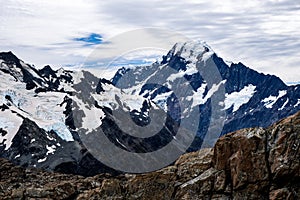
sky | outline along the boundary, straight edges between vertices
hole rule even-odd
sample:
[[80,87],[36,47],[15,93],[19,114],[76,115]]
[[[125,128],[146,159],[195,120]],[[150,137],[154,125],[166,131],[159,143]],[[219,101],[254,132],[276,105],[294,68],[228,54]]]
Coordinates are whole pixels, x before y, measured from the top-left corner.
[[[41,0],[0,0],[0,51],[12,51],[21,59],[38,67],[49,64],[56,68],[69,66],[82,66],[86,58],[90,56],[94,49],[109,44],[120,45],[113,38],[133,30],[152,27],[160,28],[181,34],[190,39],[206,41],[217,54],[225,60],[235,62],[242,62],[247,66],[260,72],[277,75],[286,82],[300,82],[300,1],[290,0],[245,0],[241,1],[233,0],[212,1],[206,0],[185,0],[179,1],[153,0],[149,1],[137,0],[126,1],[116,0],[105,1],[101,0],[61,0],[57,1]],[[136,61],[139,55],[142,62],[143,53],[134,56]],[[147,61],[147,56],[154,57],[154,52],[145,55]],[[160,37],[156,35],[152,37]]]

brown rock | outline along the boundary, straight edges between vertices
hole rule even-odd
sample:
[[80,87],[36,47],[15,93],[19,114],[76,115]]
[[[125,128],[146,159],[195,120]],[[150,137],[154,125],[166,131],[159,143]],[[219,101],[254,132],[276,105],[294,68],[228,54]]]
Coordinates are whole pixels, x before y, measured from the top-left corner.
[[213,186],[215,175],[217,171],[213,168],[210,168],[203,173],[199,176],[181,185],[180,186],[177,191],[176,198],[176,199],[195,198],[203,199],[210,196],[211,191],[213,191]]
[[17,190],[13,190],[11,196],[13,199],[23,199],[24,197],[24,195],[25,189],[15,189]]
[[176,178],[176,168],[172,166],[159,171],[145,174],[143,175],[138,175],[133,178],[128,180],[126,184],[126,198],[131,199],[146,199],[144,200],[151,199],[156,200],[163,199],[171,199],[172,195],[174,191],[174,187]]
[[217,171],[215,174],[214,190],[214,191],[219,192],[224,192],[226,188],[226,174],[224,170],[220,170],[222,171]]
[[270,168],[274,181],[281,184],[286,183],[292,181],[299,182],[300,178],[300,124],[299,112],[296,116],[297,117],[293,116],[288,118],[272,126],[269,131],[271,132],[270,145],[270,149],[269,158]]
[[197,152],[188,153],[180,157],[174,165],[165,168],[154,172],[143,174],[127,174],[116,176],[101,174],[91,177],[86,177],[47,172],[35,169],[24,169],[16,166],[5,160],[0,158],[0,199],[117,199],[152,199],[222,199],[296,199],[300,198],[300,157],[299,153],[300,143],[300,112],[295,115],[281,121],[266,129],[256,128],[245,129],[224,136],[219,139],[213,149],[203,149]]
[[185,182],[189,180],[198,176],[206,170],[210,168],[212,164],[213,149],[207,148],[200,150],[196,152],[192,152],[187,154],[182,155],[176,162],[175,165],[177,168],[177,175],[181,177],[181,181]]
[[280,189],[274,190],[270,192],[269,199],[272,200],[276,200],[283,199],[290,200],[295,199],[290,191],[286,188],[282,188]]

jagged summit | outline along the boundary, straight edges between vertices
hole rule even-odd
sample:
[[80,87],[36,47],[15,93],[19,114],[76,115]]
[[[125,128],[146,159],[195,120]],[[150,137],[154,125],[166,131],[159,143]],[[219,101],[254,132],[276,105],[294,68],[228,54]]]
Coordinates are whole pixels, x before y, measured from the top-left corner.
[[39,70],[39,74],[44,77],[48,78],[48,79],[52,77],[55,78],[57,78],[56,71],[51,68],[51,66],[47,65],[45,67]]
[[20,61],[17,57],[16,55],[15,55],[10,51],[6,52],[0,52],[0,59],[4,61],[9,63],[13,63],[17,64],[21,62]]
[[204,61],[211,57],[214,53],[212,49],[206,42],[202,41],[195,41],[191,40],[193,41],[189,41],[181,43],[176,43],[168,53],[165,57],[164,55],[162,63],[164,64],[171,61],[171,58],[178,57],[185,59],[186,62],[196,63],[198,61],[202,59]]
[[213,50],[205,41],[201,40],[191,40],[189,41],[180,43],[176,43],[173,47],[171,51],[175,52],[175,53],[179,52],[181,53],[185,51],[190,51],[190,53],[201,54],[199,53],[208,52],[214,52]]

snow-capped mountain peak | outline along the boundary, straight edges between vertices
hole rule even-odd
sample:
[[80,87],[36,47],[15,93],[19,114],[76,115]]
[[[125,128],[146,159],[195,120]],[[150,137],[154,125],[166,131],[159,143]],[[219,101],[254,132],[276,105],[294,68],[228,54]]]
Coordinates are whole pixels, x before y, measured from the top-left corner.
[[201,60],[205,61],[209,58],[214,54],[214,52],[210,46],[204,41],[199,40],[197,41],[189,41],[181,43],[176,43],[170,51],[166,57],[164,57],[164,62],[170,61],[171,57],[175,56],[175,55],[185,59],[186,62],[195,64],[197,61],[201,61]]
[[203,52],[207,52],[211,51],[213,52],[212,48],[204,41],[202,40],[197,40],[195,41],[193,40],[185,42],[177,43],[173,46],[173,47],[171,51],[174,51],[174,54],[178,53],[183,52],[189,51],[190,53],[199,54]]

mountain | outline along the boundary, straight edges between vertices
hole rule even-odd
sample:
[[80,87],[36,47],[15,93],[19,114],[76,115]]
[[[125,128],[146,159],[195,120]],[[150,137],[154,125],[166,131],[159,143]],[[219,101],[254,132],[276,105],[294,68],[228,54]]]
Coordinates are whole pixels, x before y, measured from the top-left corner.
[[[171,116],[178,121],[185,119],[189,121],[196,117],[199,119],[199,123],[195,125],[194,129],[197,129],[196,139],[189,150],[197,150],[201,145],[204,147],[213,145],[219,136],[242,128],[253,127],[266,127],[278,120],[295,113],[300,109],[300,89],[299,85],[288,86],[276,76],[259,73],[254,70],[247,67],[241,63],[227,63],[221,58],[204,42],[192,42],[180,43],[176,44],[163,59],[162,63],[155,63],[150,66],[130,68],[121,68],[112,79],[112,83],[117,87],[129,93],[142,96],[148,98],[156,103],[166,110],[171,112]],[[189,123],[187,126],[192,127]]]
[[[253,127],[266,127],[278,120],[297,112],[300,107],[300,89],[299,85],[287,86],[276,76],[261,74],[239,63],[229,65],[219,58],[207,44],[199,42],[189,42],[181,44],[176,44],[163,59],[160,63],[156,62],[149,66],[130,68],[121,68],[111,80],[100,78],[87,71],[54,70],[49,66],[38,69],[22,61],[11,52],[0,53],[0,93],[1,97],[0,108],[0,156],[7,159],[20,166],[41,168],[47,170],[89,176],[104,172],[118,174],[123,171],[138,172],[152,171],[171,164],[183,153],[206,147],[212,147],[220,136],[242,128]],[[150,155],[145,157],[139,155]]]
[[0,72],[0,94],[2,98],[0,120],[1,125],[0,150],[0,156],[8,159],[19,165],[27,167],[34,167],[68,173],[82,174],[87,176],[103,172],[120,173],[98,161],[90,152],[99,147],[102,152],[106,147],[98,144],[103,141],[98,134],[99,127],[112,143],[125,151],[143,152],[152,151],[164,145],[173,138],[172,132],[174,124],[172,119],[167,117],[167,124],[162,128],[156,126],[156,122],[151,128],[160,130],[161,134],[145,139],[130,135],[124,135],[116,123],[118,119],[112,113],[130,117],[130,122],[123,122],[124,126],[131,122],[131,118],[135,122],[138,132],[138,127],[147,124],[151,116],[153,123],[159,114],[159,116],[165,115],[164,111],[147,99],[139,96],[126,94],[112,85],[110,81],[98,78],[89,72],[85,71],[52,70],[50,66],[46,66],[42,69],[38,70],[20,60],[12,52],[0,53],[0,61],[1,65]]
[[219,138],[214,147],[202,149],[196,152],[184,154],[173,164],[158,171],[142,174],[125,174],[114,176],[107,174],[101,174],[91,177],[86,177],[56,173],[51,173],[35,169],[26,169],[16,166],[4,159],[0,159],[0,199],[28,199],[32,198],[59,199],[182,199],[264,199],[269,200],[284,199],[299,199],[300,193],[300,156],[299,152],[300,142],[300,112],[294,115],[280,121],[265,129],[261,128],[252,128],[240,130],[226,135]]

